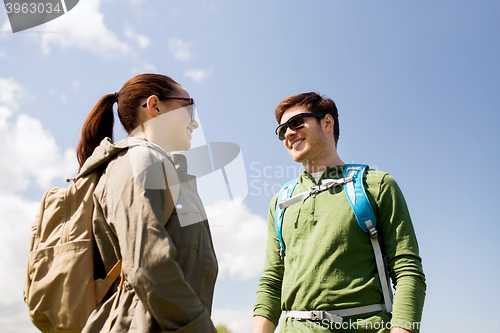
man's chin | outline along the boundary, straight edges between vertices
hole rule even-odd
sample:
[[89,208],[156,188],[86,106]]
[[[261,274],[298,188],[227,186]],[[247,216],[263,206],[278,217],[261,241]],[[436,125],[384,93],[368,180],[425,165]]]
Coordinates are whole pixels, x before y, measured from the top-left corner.
[[292,158],[295,162],[302,163],[305,159],[305,155],[300,152],[289,152]]

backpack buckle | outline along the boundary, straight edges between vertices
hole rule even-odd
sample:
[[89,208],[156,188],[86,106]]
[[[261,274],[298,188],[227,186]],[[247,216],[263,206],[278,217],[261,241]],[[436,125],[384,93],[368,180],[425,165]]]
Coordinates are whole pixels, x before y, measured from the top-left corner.
[[312,186],[314,187],[310,187],[308,191],[310,196],[314,196],[313,197],[318,193],[320,192],[320,186]]
[[311,320],[323,320],[324,318],[324,311],[310,311],[311,315]]
[[376,229],[374,228],[373,228],[369,230],[369,234],[371,238],[375,239],[378,238],[378,233]]
[[377,230],[373,225],[371,221],[372,220],[367,220],[365,223],[368,229],[369,236],[373,239],[377,239],[378,238],[378,234]]

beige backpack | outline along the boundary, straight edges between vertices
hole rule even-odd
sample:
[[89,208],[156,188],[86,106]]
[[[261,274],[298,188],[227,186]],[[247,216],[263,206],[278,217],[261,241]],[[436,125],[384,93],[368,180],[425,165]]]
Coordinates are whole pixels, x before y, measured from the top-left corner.
[[[92,223],[94,206],[93,194],[101,174],[99,168],[121,151],[132,146],[126,141],[113,144],[110,139],[106,138],[82,167],[82,171],[67,188],[51,187],[45,192],[36,218],[32,227],[27,276],[24,288],[24,299],[28,306],[30,318],[37,328],[46,333],[79,333],[83,329],[90,314],[103,299],[121,272],[121,260],[113,267],[104,279],[94,280],[94,256],[99,255],[94,252],[94,240]],[[170,216],[174,206],[173,201],[165,200],[164,221]],[[165,167],[162,160],[165,181],[168,189]],[[169,172],[175,174],[173,166],[168,165]]]
[[92,224],[92,219],[94,206],[93,199],[93,193],[99,179],[99,171],[94,171],[72,183],[68,188],[49,188],[43,197],[39,211],[32,228],[27,278],[24,290],[24,295],[32,322],[43,332],[80,332],[84,326],[90,314],[102,300],[115,280],[121,273],[121,261],[109,272],[105,279],[94,280],[94,242]]

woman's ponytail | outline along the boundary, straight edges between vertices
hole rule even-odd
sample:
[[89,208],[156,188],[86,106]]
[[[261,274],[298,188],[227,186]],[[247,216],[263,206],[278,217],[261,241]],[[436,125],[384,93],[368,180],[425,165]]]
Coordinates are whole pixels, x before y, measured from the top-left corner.
[[118,99],[118,95],[116,93],[107,95],[101,98],[95,106],[87,118],[83,126],[80,140],[77,147],[77,158],[81,169],[86,160],[90,157],[95,149],[105,137],[110,137],[113,141],[113,127],[114,123],[113,106]]

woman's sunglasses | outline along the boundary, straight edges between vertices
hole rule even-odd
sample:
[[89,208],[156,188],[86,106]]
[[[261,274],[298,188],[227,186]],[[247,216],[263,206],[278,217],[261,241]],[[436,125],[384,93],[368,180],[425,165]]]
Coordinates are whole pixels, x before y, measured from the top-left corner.
[[[173,97],[160,97],[157,99],[162,100],[179,100],[188,102],[188,105],[186,106],[188,110],[192,121],[194,120],[194,109],[195,103],[193,98]],[[143,108],[147,107],[147,103],[146,103],[142,105]]]
[[279,138],[282,142],[285,138],[285,134],[288,126],[291,130],[296,130],[304,126],[304,117],[322,117],[326,115],[327,114],[313,113],[302,113],[296,115],[291,118],[286,122],[278,126],[275,131]]

